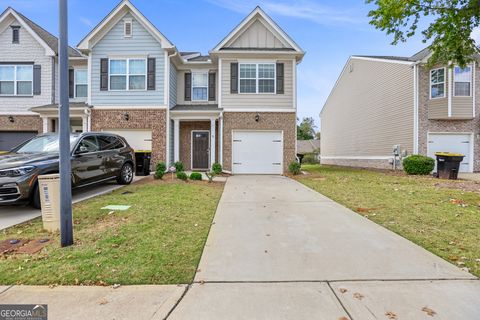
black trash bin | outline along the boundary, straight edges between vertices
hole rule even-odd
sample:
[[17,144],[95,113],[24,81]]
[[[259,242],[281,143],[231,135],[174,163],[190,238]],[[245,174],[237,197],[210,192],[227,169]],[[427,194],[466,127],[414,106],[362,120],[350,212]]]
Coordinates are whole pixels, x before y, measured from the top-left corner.
[[150,175],[151,152],[137,152],[135,153],[136,169],[136,175],[139,176],[146,176]]
[[449,179],[456,180],[458,177],[458,175],[460,164],[463,160],[465,156],[461,154],[452,153],[444,152],[439,153],[435,153],[437,161],[437,177],[443,179]]

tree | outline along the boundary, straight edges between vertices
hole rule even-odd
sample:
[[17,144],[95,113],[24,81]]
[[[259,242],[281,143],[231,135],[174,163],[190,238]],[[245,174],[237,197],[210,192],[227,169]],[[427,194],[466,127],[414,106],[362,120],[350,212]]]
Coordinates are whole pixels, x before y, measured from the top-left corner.
[[297,127],[297,139],[300,140],[309,140],[314,139],[316,125],[315,127],[314,119],[311,117],[305,117]]
[[464,67],[467,63],[472,61],[475,54],[480,52],[471,36],[473,30],[480,25],[480,2],[476,0],[366,0],[367,3],[372,3],[377,7],[370,11],[368,15],[371,19],[370,23],[377,28],[389,34],[393,34],[392,45],[407,41],[407,39],[415,35],[422,19],[431,20],[427,27],[421,31],[424,43],[431,41],[430,49],[433,55],[428,60],[429,66],[438,63],[446,64],[450,62]]

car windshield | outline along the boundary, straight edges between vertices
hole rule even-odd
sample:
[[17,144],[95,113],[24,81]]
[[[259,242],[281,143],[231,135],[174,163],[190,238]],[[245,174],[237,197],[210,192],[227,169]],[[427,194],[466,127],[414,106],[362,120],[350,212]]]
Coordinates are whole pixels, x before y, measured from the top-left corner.
[[[18,153],[42,153],[46,152],[51,153],[59,153],[59,137],[56,135],[46,135],[44,136],[39,136],[32,139],[14,151]],[[72,147],[76,139],[74,136],[71,136],[70,139],[71,148]]]

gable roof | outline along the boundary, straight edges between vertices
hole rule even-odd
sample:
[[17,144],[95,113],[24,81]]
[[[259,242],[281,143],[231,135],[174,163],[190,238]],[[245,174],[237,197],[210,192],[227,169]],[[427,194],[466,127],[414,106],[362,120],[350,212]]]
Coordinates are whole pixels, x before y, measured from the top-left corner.
[[318,152],[320,149],[320,140],[316,139],[314,140],[297,140],[297,154],[305,154],[309,153]]
[[[0,22],[4,19],[10,14],[15,17],[16,20],[23,24],[25,28],[41,45],[45,47],[48,55],[58,55],[58,38],[50,33],[28,18],[19,12],[9,6],[0,16]],[[81,53],[75,49],[69,46],[68,48],[69,56],[72,57],[83,57]]]
[[[264,12],[259,5],[254,10],[235,27],[220,43],[218,43],[212,51],[219,51],[227,49],[228,50],[225,46],[228,42],[235,38],[239,37],[245,30],[242,30],[250,23],[255,20],[259,16],[263,18],[267,23],[266,27],[270,29],[275,33],[279,35],[282,39],[289,47],[289,51],[295,51],[303,54],[304,52],[300,47],[274,20]],[[248,50],[253,48],[243,48],[244,50]],[[270,48],[266,49],[266,48],[262,50],[271,50]]]
[[125,9],[129,11],[134,17],[157,41],[161,43],[163,48],[174,48],[174,46],[151,22],[128,0],[122,0],[103,20],[99,23],[81,40],[77,46],[81,50],[87,50],[91,48],[95,43],[90,43],[90,39],[91,40],[105,28],[108,28],[108,23],[116,18],[120,18],[124,16],[122,13]]

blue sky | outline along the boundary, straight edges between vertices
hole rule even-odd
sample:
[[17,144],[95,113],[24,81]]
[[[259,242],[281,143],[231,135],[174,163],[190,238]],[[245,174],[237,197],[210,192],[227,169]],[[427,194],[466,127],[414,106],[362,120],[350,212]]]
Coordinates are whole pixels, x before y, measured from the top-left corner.
[[[186,1],[164,0],[132,0],[133,4],[151,21],[182,51],[200,51],[205,54],[211,49],[243,19],[258,4],[308,53],[298,68],[298,118],[312,116],[319,124],[319,113],[330,91],[349,56],[354,54],[379,55],[410,55],[420,50],[425,46],[418,37],[412,39],[406,44],[390,46],[391,38],[369,25],[367,15],[370,8],[363,0],[288,0],[190,0]],[[119,0],[69,0],[69,43],[75,45],[102,19],[118,4]],[[58,34],[57,0],[0,0],[0,8],[11,6],[54,34]]]

